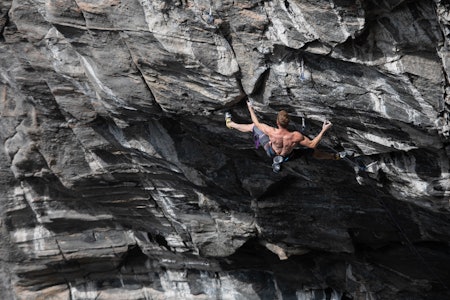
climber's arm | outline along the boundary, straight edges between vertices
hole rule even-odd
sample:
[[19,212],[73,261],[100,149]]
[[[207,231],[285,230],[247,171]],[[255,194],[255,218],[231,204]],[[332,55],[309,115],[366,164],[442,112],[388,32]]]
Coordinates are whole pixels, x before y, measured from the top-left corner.
[[247,104],[249,112],[250,113],[253,124],[257,127],[264,133],[267,135],[270,135],[273,128],[270,126],[266,124],[259,122],[259,121],[254,110],[252,105],[250,101],[247,101]]
[[314,138],[312,140],[307,137],[302,135],[303,138],[298,141],[298,143],[309,148],[313,148],[314,149],[317,147],[326,131],[332,126],[332,123],[326,120],[323,124],[322,129],[318,135]]

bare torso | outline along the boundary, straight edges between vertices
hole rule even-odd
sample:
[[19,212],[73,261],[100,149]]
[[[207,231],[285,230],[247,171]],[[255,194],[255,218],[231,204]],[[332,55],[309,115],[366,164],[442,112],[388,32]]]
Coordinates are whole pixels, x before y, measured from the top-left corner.
[[270,128],[273,129],[269,131],[268,134],[274,152],[278,155],[286,156],[290,154],[299,142],[303,140],[303,135],[297,131],[291,132],[286,129],[282,128]]
[[[326,131],[332,126],[331,122],[325,120],[322,126],[322,130],[312,140],[297,131],[290,132],[277,121],[278,128],[275,128],[260,122],[259,121],[253,109],[251,102],[249,100],[247,103],[253,124],[249,124],[244,127],[241,127],[241,130],[250,132],[253,128],[255,126],[269,137],[272,148],[277,155],[287,156],[293,151],[297,144],[313,149],[315,149]],[[284,119],[284,123],[286,123],[286,119]],[[237,124],[231,123],[235,126]]]

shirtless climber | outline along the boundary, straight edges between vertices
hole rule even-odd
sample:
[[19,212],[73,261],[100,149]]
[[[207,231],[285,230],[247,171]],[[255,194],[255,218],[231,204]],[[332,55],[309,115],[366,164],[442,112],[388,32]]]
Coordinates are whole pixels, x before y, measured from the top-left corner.
[[275,128],[260,122],[259,121],[253,109],[251,102],[247,101],[247,104],[253,123],[247,124],[239,124],[232,121],[229,113],[226,114],[226,127],[236,129],[242,132],[253,132],[257,145],[263,146],[268,156],[274,159],[274,171],[277,172],[280,170],[280,164],[283,162],[293,158],[294,149],[298,144],[310,148],[309,154],[318,159],[340,159],[339,154],[324,152],[316,149],[325,132],[332,126],[331,122],[325,121],[319,134],[312,140],[302,134],[298,131],[288,131],[288,127],[290,119],[288,113],[282,109],[278,114],[277,119],[277,128]]

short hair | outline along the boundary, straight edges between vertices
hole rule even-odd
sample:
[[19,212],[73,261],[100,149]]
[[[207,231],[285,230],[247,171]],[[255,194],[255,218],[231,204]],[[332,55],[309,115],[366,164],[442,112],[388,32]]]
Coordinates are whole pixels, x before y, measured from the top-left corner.
[[290,121],[290,118],[288,114],[285,110],[282,110],[278,113],[277,118],[277,123],[282,127],[287,129],[288,126]]

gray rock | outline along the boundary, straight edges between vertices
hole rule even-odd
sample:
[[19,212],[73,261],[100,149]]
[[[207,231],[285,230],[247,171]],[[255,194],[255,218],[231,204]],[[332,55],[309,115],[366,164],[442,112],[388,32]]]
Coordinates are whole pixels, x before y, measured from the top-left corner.
[[[449,200],[450,193],[449,160],[449,9],[445,1],[213,1],[26,0],[0,2],[0,237],[0,299],[442,299],[450,297]],[[235,122],[246,123],[251,120],[244,101],[251,97],[260,120],[274,126],[277,110],[286,109],[292,116],[292,129],[303,129],[304,135],[315,136],[326,118],[334,123],[318,147],[325,151],[352,150],[356,158],[328,162],[307,157],[283,163],[280,173],[272,173],[271,159],[253,145],[251,136],[225,127],[224,112],[231,111]]]

